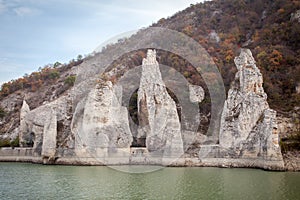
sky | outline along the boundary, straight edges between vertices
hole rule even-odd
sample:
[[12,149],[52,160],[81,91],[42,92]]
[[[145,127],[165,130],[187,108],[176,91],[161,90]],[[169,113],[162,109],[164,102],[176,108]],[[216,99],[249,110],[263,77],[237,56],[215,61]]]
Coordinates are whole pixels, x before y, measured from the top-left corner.
[[162,18],[170,17],[177,12],[184,9],[190,5],[204,0],[62,0],[0,0],[0,85],[5,82],[22,77],[25,73],[29,74],[48,64],[57,62],[66,63],[80,54],[86,55],[92,52],[101,44],[117,35],[144,27],[148,26]]

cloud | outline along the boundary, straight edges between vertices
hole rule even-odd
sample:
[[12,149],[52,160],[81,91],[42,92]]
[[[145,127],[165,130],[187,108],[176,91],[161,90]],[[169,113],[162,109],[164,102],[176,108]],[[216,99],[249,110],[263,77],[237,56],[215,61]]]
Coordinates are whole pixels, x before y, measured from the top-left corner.
[[16,15],[21,17],[28,16],[33,16],[41,14],[41,10],[33,7],[35,7],[30,0],[22,0],[24,1],[16,0],[11,0],[7,1],[3,0],[0,0],[0,14],[16,14]]
[[24,7],[16,7],[18,8],[14,8],[13,10],[18,16],[22,17],[26,16],[30,16],[39,15],[41,12],[42,11],[34,8]]

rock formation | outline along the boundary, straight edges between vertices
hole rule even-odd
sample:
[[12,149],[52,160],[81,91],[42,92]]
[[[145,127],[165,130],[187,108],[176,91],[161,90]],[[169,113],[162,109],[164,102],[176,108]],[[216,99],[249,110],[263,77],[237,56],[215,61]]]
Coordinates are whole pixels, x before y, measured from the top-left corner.
[[221,122],[220,139],[220,145],[226,148],[239,146],[241,143],[247,139],[251,131],[263,113],[268,107],[267,100],[266,102],[267,97],[263,90],[262,85],[263,81],[262,76],[255,64],[255,62],[250,51],[248,50],[242,50],[242,51],[239,57],[235,58],[235,63],[238,70],[236,74],[234,82],[232,86],[228,92],[228,96],[226,101],[224,105]]
[[297,12],[291,14],[291,16],[290,20],[293,21],[298,21],[296,22],[300,23],[300,10],[295,11]]
[[20,145],[21,147],[25,146],[25,144],[24,135],[28,132],[27,125],[25,119],[26,115],[30,112],[30,110],[29,106],[25,100],[23,100],[23,102],[20,113],[20,130],[19,137]]
[[205,93],[202,87],[201,86],[193,85],[189,85],[190,101],[194,103],[202,102],[204,98],[205,94]]
[[46,121],[43,132],[43,142],[41,155],[45,158],[51,159],[55,158],[56,153],[57,135],[57,118],[56,113],[53,109],[51,112],[51,113]]
[[[88,95],[82,110],[78,113],[74,113],[73,124],[73,130],[75,135],[76,151],[78,156],[104,156],[106,153],[115,151],[119,148],[129,148],[132,142],[132,137],[129,126],[128,117],[128,112],[126,107],[121,106],[121,100],[122,92],[120,88],[115,88],[110,81],[100,81],[97,85]],[[103,154],[96,155],[97,149],[106,149]],[[89,154],[91,155],[83,155],[85,154]]]
[[[201,135],[197,138],[191,131],[183,130],[176,104],[172,98],[162,78],[155,50],[148,50],[147,57],[143,59],[141,76],[137,94],[138,122],[137,139],[145,139],[145,147],[130,147],[133,143],[133,137],[129,125],[127,108],[122,105],[122,86],[114,85],[104,77],[88,92],[82,94],[82,98],[76,100],[76,104],[69,103],[74,95],[69,94],[30,111],[28,104],[24,100],[20,116],[20,140],[23,147],[30,147],[31,155],[40,158],[42,163],[57,163],[98,165],[103,164],[113,165],[124,164],[153,164],[179,166],[185,166],[187,162],[192,162],[188,165],[211,166],[260,167],[267,169],[283,169],[283,161],[278,140],[278,133],[281,129],[277,127],[275,111],[269,108],[267,101],[267,96],[262,86],[263,82],[262,76],[249,49],[242,49],[240,55],[234,59],[238,71],[228,93],[228,97],[224,104],[219,134],[219,144],[211,143],[205,143],[207,136]],[[190,85],[185,89],[190,92],[185,98],[196,105],[204,99],[204,91],[200,86]],[[189,159],[184,156],[184,145],[189,145],[191,141],[198,141],[200,148],[198,155],[196,151],[191,151],[195,157]],[[64,141],[61,141],[62,133],[70,129]],[[70,120],[69,129],[60,126],[67,126]],[[70,105],[75,105],[73,113]],[[60,138],[60,143],[56,138]]]
[[221,120],[221,125],[219,139],[220,147],[226,149],[230,150],[232,155],[241,158],[261,158],[267,160],[274,160],[282,162],[282,157],[279,145],[276,118],[276,112],[268,107],[267,96],[262,86],[263,82],[262,76],[249,49],[242,49],[240,55],[234,59],[238,71],[236,74],[235,79],[228,93],[228,97],[225,102]]
[[156,50],[148,50],[147,57],[143,59],[142,66],[142,74],[138,91],[138,114],[139,124],[138,137],[142,138],[146,138],[146,146],[149,152],[160,152],[166,157],[180,157],[183,153],[183,144],[181,134],[181,126],[175,103],[167,91],[167,89],[162,79],[158,63],[156,60]]
[[[20,147],[32,147],[37,154],[41,155],[43,150],[45,153],[45,157],[53,157],[55,153],[57,146],[57,139],[58,129],[57,125],[58,121],[67,121],[68,119],[67,113],[69,105],[66,97],[55,100],[55,101],[41,106],[37,108],[30,111],[26,101],[24,101],[21,111],[20,120],[20,132],[19,136],[20,140]],[[48,149],[52,149],[52,153],[48,153]],[[43,149],[43,144],[46,144],[44,150]]]

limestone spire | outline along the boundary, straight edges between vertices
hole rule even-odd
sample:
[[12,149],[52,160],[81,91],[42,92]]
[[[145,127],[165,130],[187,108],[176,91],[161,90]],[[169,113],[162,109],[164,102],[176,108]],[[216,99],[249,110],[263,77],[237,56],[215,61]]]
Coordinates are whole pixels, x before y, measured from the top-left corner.
[[175,102],[168,93],[164,82],[163,82],[158,62],[156,60],[156,50],[148,50],[146,59],[144,57],[142,68],[142,74],[138,94],[138,108],[139,126],[138,137],[146,138],[146,147],[151,152],[162,152],[164,157],[180,157],[183,153],[183,145],[181,133],[181,126],[178,115]]
[[23,147],[24,141],[24,134],[28,133],[27,132],[27,128],[26,119],[25,119],[27,115],[30,111],[29,105],[27,103],[25,99],[26,98],[24,98],[22,106],[20,112],[20,127],[19,138],[20,146]]
[[278,144],[278,138],[276,118],[276,111],[270,109],[267,100],[267,96],[262,87],[263,81],[262,76],[249,49],[242,49],[240,55],[235,58],[235,63],[238,70],[235,77],[234,83],[228,92],[228,97],[224,104],[221,120],[220,133],[219,138],[220,146],[226,149],[234,149],[239,157],[249,157],[256,158],[260,156],[266,159],[276,159],[283,163],[279,145]]
[[147,53],[147,57],[145,58],[143,58],[142,65],[158,65],[158,63],[156,59],[156,50],[154,49],[155,50],[148,49]]

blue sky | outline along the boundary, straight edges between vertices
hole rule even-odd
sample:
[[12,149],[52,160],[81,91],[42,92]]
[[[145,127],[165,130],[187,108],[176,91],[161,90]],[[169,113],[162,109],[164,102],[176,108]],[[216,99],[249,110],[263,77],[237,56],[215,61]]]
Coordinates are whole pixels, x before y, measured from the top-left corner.
[[97,0],[11,0],[0,0],[0,85],[5,82],[22,76],[26,73],[30,73],[50,63],[60,62],[65,63],[74,58],[79,54],[84,55],[90,53],[96,49],[100,44],[113,37],[124,32],[135,30],[143,27],[147,27],[161,18],[170,16],[194,3],[200,2],[202,0]]

